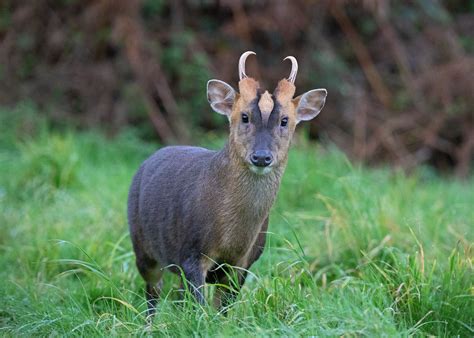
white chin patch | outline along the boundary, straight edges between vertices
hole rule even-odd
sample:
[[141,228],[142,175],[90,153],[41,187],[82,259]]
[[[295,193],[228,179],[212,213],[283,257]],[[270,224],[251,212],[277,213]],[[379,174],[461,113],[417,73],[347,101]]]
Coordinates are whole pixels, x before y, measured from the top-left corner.
[[250,165],[250,170],[254,173],[260,175],[265,175],[271,172],[273,168],[271,167],[258,167],[254,165]]

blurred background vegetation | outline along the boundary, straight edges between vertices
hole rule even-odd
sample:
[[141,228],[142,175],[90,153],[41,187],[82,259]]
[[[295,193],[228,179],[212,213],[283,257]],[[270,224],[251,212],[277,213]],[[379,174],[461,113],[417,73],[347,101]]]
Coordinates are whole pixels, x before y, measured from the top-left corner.
[[237,85],[237,59],[243,51],[254,50],[258,57],[249,59],[247,71],[271,90],[289,71],[289,65],[281,60],[288,55],[296,56],[301,66],[296,82],[299,93],[313,88],[326,87],[329,93],[325,111],[306,128],[310,138],[334,143],[355,160],[371,164],[386,163],[407,169],[426,163],[445,173],[469,176],[474,158],[474,35],[474,2],[466,0],[427,1],[419,0],[406,1],[370,0],[359,1],[329,0],[313,1],[201,0],[172,1],[156,0],[2,0],[0,7],[0,105],[11,108],[20,105],[19,116],[2,118],[2,124],[13,118],[21,122],[13,124],[18,138],[38,133],[38,115],[56,128],[101,129],[111,136],[126,128],[133,127],[142,139],[168,143],[192,143],[204,134],[227,131],[226,120],[211,111],[206,101],[205,88],[207,79],[218,78]]

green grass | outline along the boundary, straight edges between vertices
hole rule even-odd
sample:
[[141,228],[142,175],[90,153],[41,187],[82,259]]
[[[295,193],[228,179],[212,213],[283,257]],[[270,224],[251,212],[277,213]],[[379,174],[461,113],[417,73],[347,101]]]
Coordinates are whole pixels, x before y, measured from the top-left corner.
[[141,142],[130,131],[110,140],[96,132],[53,132],[37,119],[31,107],[24,106],[0,112],[0,333],[7,336],[28,335],[139,335],[151,333],[162,335],[238,335],[405,336],[409,335],[474,336],[474,294],[472,273],[474,214],[474,179],[459,181],[439,177],[426,168],[408,175],[388,169],[370,169],[353,165],[337,150],[300,142],[291,152],[289,164],[275,205],[272,211],[267,245],[264,255],[253,267],[241,295],[225,317],[210,307],[201,307],[188,300],[180,301],[175,290],[179,284],[178,278],[168,273],[162,300],[152,327],[144,327],[143,283],[136,270],[126,222],[126,198],[131,177],[138,166],[158,146]]

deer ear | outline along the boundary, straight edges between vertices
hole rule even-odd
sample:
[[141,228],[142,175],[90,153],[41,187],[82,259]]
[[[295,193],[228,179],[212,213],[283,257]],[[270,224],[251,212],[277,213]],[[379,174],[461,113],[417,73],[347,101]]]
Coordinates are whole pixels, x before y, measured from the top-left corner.
[[326,89],[314,89],[303,94],[292,100],[296,107],[296,119],[298,124],[301,121],[307,121],[312,119],[318,115],[324,106],[327,93]]
[[235,101],[236,93],[234,89],[228,84],[222,81],[213,79],[208,81],[207,86],[207,97],[210,104],[213,110],[218,113],[229,116],[231,115],[232,107]]

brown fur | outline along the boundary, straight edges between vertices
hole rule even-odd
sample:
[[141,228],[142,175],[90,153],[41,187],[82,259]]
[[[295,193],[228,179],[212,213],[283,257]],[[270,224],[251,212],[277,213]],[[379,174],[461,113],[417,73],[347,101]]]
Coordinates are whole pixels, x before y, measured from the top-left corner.
[[295,88],[294,84],[285,79],[281,79],[283,80],[280,80],[275,90],[275,96],[277,100],[284,104],[290,101],[293,97],[295,93],[296,88]]
[[259,89],[259,83],[255,80],[252,78],[245,78],[240,81],[239,82],[239,89],[240,95],[244,101],[248,103],[252,101],[256,97],[258,89]]
[[274,107],[274,102],[269,92],[265,91],[262,95],[258,103],[258,106],[262,115],[262,119],[265,124],[266,124],[271,113]]
[[215,249],[217,254],[227,257],[219,257],[232,264],[245,267],[249,266],[248,257],[263,222],[267,217],[277,192],[285,164],[264,177],[258,177],[246,168],[238,154],[232,151],[233,145],[229,144],[229,161],[226,171],[222,174],[225,178],[225,190],[229,192],[220,203],[216,212],[220,226],[216,227],[217,231],[215,241],[216,245]]

